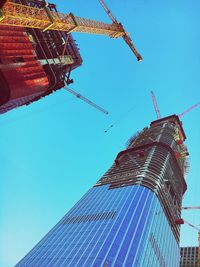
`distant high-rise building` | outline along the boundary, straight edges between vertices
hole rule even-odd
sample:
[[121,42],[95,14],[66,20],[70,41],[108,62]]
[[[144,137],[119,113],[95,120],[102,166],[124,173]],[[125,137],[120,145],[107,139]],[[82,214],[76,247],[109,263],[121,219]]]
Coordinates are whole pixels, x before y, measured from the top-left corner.
[[181,247],[180,254],[180,267],[195,267],[199,266],[198,263],[198,247]]
[[105,174],[57,224],[22,260],[15,266],[20,267],[32,266],[37,267],[71,266],[88,267],[92,266],[99,267],[127,267],[131,266],[138,267],[178,267],[180,258],[179,242],[180,232],[180,226],[176,222],[180,217],[180,207],[182,203],[182,198],[187,188],[184,178],[184,174],[187,168],[187,149],[183,143],[186,137],[178,116],[173,115],[152,122],[149,128],[145,128],[130,139],[126,149],[118,154],[112,166]]
[[[69,75],[73,69],[79,67],[83,62],[76,44],[71,35],[66,33],[65,31],[43,31],[37,28],[26,27],[6,26],[0,25],[0,114],[4,113],[10,110],[20,106],[29,104],[55,91],[64,87],[68,83],[73,82]],[[44,0],[13,0],[11,1],[17,4],[23,4],[30,7],[37,7],[38,10],[43,9],[48,2]],[[55,4],[49,4],[48,6],[49,10],[53,11],[59,16]],[[22,7],[16,5],[16,9],[22,9]],[[0,16],[3,14],[0,11]]]

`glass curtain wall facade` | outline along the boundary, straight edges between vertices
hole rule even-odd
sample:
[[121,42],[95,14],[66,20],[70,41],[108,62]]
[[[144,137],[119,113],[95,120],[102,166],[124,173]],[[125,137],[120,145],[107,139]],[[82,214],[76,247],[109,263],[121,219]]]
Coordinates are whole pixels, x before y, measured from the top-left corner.
[[181,255],[180,258],[180,267],[196,267],[200,266],[199,264],[198,266],[198,247],[181,247],[180,254]]
[[180,258],[179,245],[180,226],[175,221],[180,218],[180,208],[183,195],[186,189],[184,174],[187,168],[187,150],[183,143],[185,135],[178,117],[173,115],[151,123],[150,128],[145,128],[130,139],[127,148],[118,154],[113,165],[105,174],[60,221],[16,266],[41,267],[67,266],[74,267],[100,267],[132,267],[178,267]]

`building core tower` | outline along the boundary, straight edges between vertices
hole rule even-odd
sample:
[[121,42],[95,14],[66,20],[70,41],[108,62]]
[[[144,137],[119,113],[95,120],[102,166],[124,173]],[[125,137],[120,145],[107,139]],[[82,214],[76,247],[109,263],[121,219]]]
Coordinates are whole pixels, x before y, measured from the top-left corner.
[[173,115],[152,122],[150,126],[145,128],[130,139],[127,148],[119,153],[111,167],[103,176],[59,222],[16,266],[21,267],[29,266],[40,267],[68,266],[73,267],[132,267],[178,267],[180,258],[179,247],[180,225],[175,222],[180,218],[180,210],[183,195],[187,187],[184,177],[187,167],[187,149],[183,143],[186,137],[178,116]]

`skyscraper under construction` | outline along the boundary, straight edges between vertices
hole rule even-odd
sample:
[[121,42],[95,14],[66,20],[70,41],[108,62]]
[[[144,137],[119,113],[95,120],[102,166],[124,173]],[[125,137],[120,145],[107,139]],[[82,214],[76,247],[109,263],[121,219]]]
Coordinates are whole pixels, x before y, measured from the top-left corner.
[[135,134],[129,141],[126,149],[119,153],[110,169],[104,175],[58,223],[16,266],[52,267],[56,266],[85,267],[93,266],[110,267],[132,266],[137,267],[178,267],[180,258],[179,248],[180,226],[177,222],[180,218],[180,210],[183,195],[187,188],[184,176],[187,169],[187,149],[184,144],[185,134],[178,116],[174,115],[151,122],[150,126]]

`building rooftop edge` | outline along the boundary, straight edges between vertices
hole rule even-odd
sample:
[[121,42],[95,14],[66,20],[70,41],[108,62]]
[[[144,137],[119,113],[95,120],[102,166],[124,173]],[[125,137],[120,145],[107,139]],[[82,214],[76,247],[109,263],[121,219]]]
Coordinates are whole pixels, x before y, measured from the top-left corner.
[[175,119],[178,123],[182,132],[184,139],[185,141],[186,137],[186,136],[182,126],[182,123],[179,118],[178,115],[175,114],[165,117],[162,118],[154,121],[152,121],[150,125],[153,125],[159,122],[161,122],[165,120],[171,119]]

